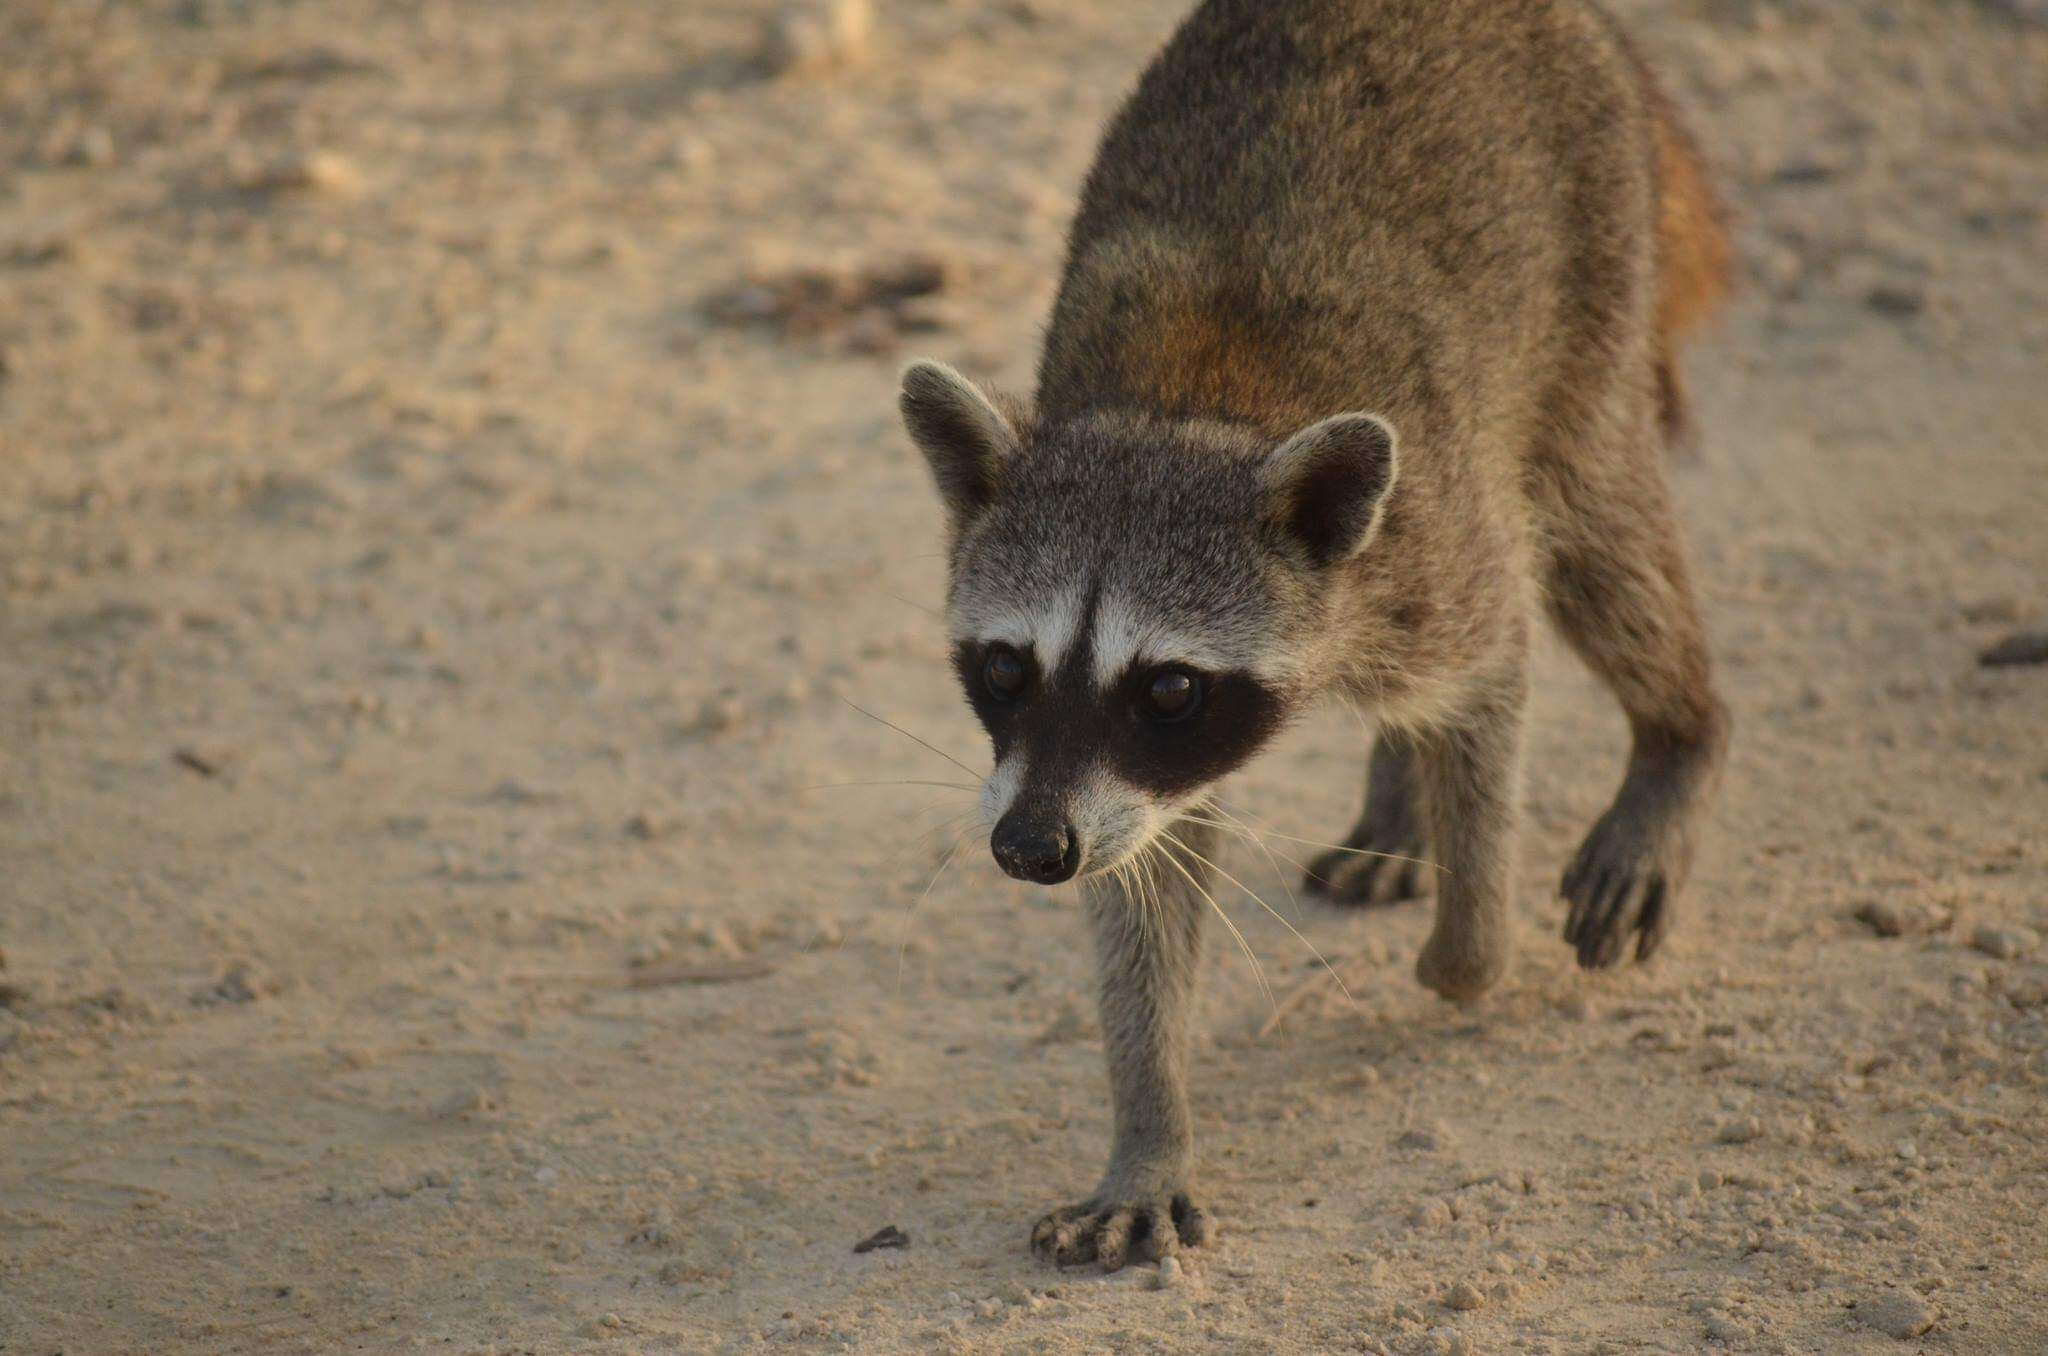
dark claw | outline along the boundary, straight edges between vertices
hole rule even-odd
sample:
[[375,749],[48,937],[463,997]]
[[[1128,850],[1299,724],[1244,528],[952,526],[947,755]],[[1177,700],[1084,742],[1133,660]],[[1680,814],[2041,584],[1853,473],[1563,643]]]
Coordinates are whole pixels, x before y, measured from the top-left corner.
[[1638,962],[1647,960],[1659,947],[1668,928],[1669,915],[1665,907],[1666,895],[1665,883],[1661,876],[1653,878],[1643,906],[1641,918],[1638,925],[1640,932],[1636,955]]

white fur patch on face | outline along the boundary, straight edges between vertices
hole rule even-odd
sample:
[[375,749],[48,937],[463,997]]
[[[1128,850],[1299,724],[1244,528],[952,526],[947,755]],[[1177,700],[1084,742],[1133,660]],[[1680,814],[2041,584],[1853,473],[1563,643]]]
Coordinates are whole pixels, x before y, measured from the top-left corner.
[[1147,618],[1119,598],[1104,598],[1098,606],[1092,638],[1093,675],[1098,689],[1107,689],[1139,660],[1151,665],[1184,664],[1195,669],[1214,672],[1245,665],[1199,635],[1180,632],[1155,619]]
[[1075,790],[1067,812],[1083,847],[1082,875],[1092,875],[1115,868],[1147,844],[1170,818],[1165,808],[1143,790],[1124,781],[1103,763],[1090,766]]
[[1040,606],[1025,607],[1014,604],[986,611],[963,604],[950,627],[954,642],[1001,643],[1019,650],[1030,648],[1035,655],[1042,672],[1055,673],[1078,633],[1084,602],[1080,590],[1072,590],[1045,599]]
[[979,807],[985,826],[992,828],[1013,804],[1023,783],[1027,760],[1021,751],[1014,751],[998,763],[984,783],[979,802]]

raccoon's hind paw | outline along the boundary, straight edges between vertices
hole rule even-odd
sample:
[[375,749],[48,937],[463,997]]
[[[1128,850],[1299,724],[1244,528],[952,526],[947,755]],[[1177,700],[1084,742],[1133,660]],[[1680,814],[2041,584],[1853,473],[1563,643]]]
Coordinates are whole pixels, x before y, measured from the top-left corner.
[[1214,1234],[1212,1219],[1182,1191],[1165,1198],[1124,1201],[1093,1199],[1052,1211],[1039,1221],[1032,1233],[1032,1250],[1042,1259],[1062,1267],[1097,1262],[1106,1273],[1120,1270],[1129,1260],[1162,1259],[1176,1252],[1179,1246],[1203,1246]]
[[1424,897],[1434,888],[1434,867],[1427,859],[1427,837],[1411,797],[1404,795],[1374,795],[1341,847],[1335,847],[1314,858],[1306,870],[1305,891],[1345,906],[1383,906]]
[[1327,852],[1311,861],[1304,878],[1304,891],[1341,905],[1364,907],[1389,905],[1422,898],[1429,892],[1430,864],[1420,858],[1421,844],[1405,843],[1387,846],[1369,845]]

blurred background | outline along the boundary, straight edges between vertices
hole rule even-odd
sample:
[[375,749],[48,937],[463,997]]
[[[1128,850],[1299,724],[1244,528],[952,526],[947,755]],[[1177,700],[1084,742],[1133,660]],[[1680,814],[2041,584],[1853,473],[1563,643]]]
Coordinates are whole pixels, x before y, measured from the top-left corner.
[[[1624,730],[1589,678],[1546,642],[1531,753],[1519,971],[1485,1008],[1453,1011],[1409,979],[1427,908],[1341,916],[1294,903],[1295,858],[1351,823],[1365,743],[1348,711],[1306,723],[1229,792],[1268,834],[1233,851],[1228,907],[1260,961],[1214,945],[1195,1069],[1200,1153],[1224,1237],[1175,1283],[1050,1273],[1024,1247],[1031,1221],[1093,1185],[1108,1129],[1085,946],[1070,898],[1002,881],[967,813],[986,749],[953,688],[941,636],[940,515],[892,413],[897,367],[924,354],[1025,392],[1074,194],[1104,117],[1185,8],[1179,0],[372,2],[8,0],[0,9],[0,1352],[800,1349],[1553,1351],[2038,1350],[2048,1345],[2048,1095],[2048,641],[2048,10],[2035,0],[1630,0],[1618,4],[1689,113],[1737,211],[1743,294],[1693,362],[1705,447],[1675,473],[1739,730],[1724,807],[1675,942],[1649,970],[1584,977],[1557,941],[1556,872],[1620,775]],[[886,1224],[910,1246],[851,1251]]]

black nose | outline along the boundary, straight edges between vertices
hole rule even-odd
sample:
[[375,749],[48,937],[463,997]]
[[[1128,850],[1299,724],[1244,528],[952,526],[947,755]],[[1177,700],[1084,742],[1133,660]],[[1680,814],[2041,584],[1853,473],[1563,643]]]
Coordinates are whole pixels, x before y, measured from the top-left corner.
[[1013,811],[998,821],[991,838],[992,852],[1000,866],[1012,877],[1041,884],[1055,884],[1073,878],[1080,864],[1079,838],[1070,825],[1050,817]]

